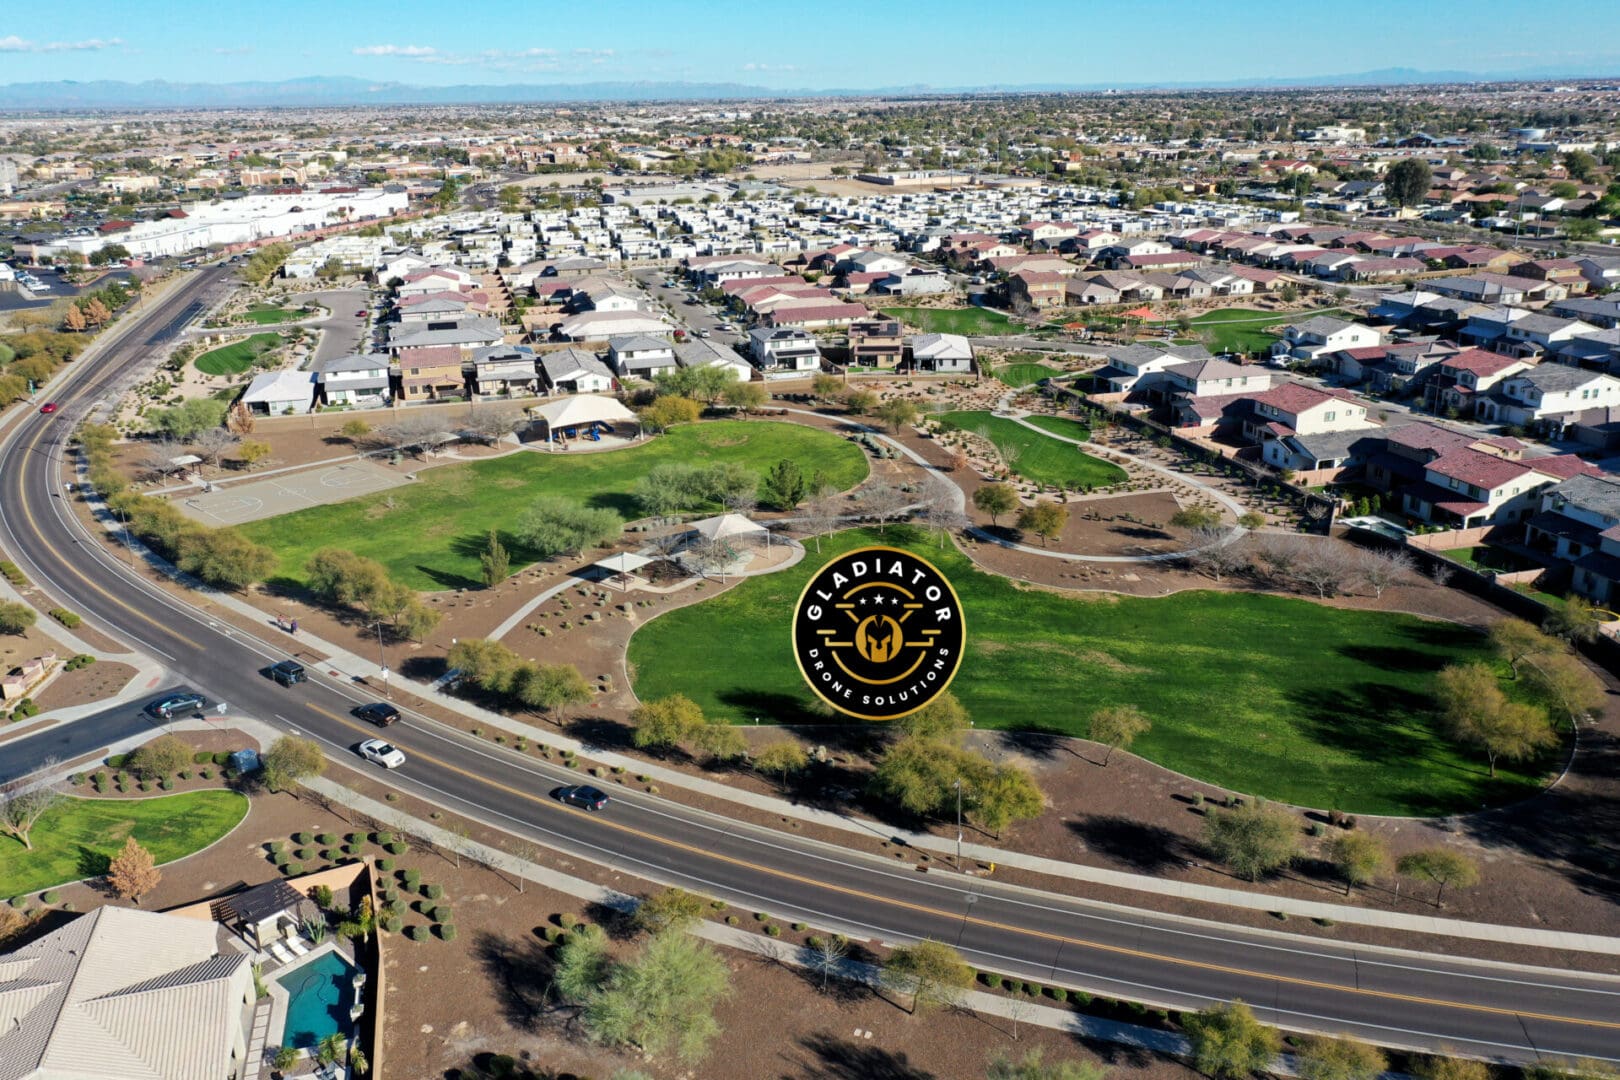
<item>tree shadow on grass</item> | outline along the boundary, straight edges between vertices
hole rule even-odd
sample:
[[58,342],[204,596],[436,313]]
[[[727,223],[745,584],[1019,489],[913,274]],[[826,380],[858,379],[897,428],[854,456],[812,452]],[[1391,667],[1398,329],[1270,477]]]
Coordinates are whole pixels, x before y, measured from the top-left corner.
[[[484,586],[481,581],[453,572],[422,564],[417,564],[412,568],[432,581],[441,589],[480,589]],[[475,549],[481,554],[487,541],[487,536]]]
[[82,844],[77,846],[76,867],[78,876],[82,878],[94,878],[104,876],[110,869],[111,857],[104,853],[95,851]]
[[792,1070],[782,1073],[783,1080],[936,1080],[936,1074],[912,1065],[904,1052],[895,1052],[840,1037],[822,1030],[799,1039],[799,1043],[809,1056],[793,1055]]
[[1151,873],[1184,863],[1191,854],[1184,839],[1169,829],[1114,815],[1090,815],[1069,822],[1068,828],[1092,850],[1123,864],[1136,872]]

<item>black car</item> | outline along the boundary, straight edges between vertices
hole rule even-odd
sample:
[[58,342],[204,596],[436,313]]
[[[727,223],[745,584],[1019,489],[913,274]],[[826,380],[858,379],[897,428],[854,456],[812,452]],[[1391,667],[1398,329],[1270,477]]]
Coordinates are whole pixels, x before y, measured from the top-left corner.
[[596,811],[605,807],[610,800],[608,795],[599,789],[588,785],[563,787],[556,792],[557,798],[564,803],[581,807],[589,811]]
[[206,704],[206,700],[202,695],[189,692],[182,692],[169,695],[152,702],[146,707],[146,711],[152,716],[163,719],[169,719],[178,714],[191,710],[199,710]]
[[281,685],[289,687],[306,680],[307,676],[305,669],[302,665],[294,661],[286,660],[272,665],[268,670],[269,677]]
[[399,709],[391,704],[382,702],[374,702],[358,707],[355,711],[355,715],[359,718],[382,728],[393,724],[399,720],[401,715]]

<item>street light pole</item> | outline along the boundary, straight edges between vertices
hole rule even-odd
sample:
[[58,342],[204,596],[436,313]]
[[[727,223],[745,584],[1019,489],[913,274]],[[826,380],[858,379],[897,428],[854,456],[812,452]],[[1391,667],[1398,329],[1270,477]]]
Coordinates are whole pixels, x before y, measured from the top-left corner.
[[956,869],[960,872],[962,866],[961,849],[963,836],[962,829],[962,781],[958,778],[954,784],[956,790],[957,804],[956,810],[957,822],[956,851]]
[[380,671],[385,696],[391,700],[391,693],[389,687],[389,672],[387,667],[381,628],[382,624],[380,618],[375,624],[378,639]]

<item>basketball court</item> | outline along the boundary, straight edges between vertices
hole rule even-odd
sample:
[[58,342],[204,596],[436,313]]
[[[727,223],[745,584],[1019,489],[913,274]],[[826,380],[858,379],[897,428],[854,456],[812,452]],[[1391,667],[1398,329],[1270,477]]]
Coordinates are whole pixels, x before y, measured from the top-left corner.
[[262,479],[215,486],[212,491],[181,496],[173,501],[190,517],[210,526],[236,525],[389,489],[409,482],[403,475],[364,460]]

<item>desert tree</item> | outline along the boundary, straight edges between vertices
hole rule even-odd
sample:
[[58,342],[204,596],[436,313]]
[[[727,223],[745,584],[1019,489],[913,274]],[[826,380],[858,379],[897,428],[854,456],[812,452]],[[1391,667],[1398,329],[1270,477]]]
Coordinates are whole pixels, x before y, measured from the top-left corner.
[[1411,556],[1403,551],[1382,552],[1363,548],[1353,561],[1353,576],[1374,592],[1375,598],[1380,598],[1385,590],[1408,582],[1414,577],[1415,567]]
[[[32,850],[31,833],[42,817],[60,802],[62,797],[47,780],[31,781],[26,777],[0,787],[0,828],[20,841],[26,849]],[[56,760],[49,757],[35,773],[48,775],[56,767]]]
[[904,516],[915,500],[913,496],[896,485],[888,483],[879,483],[871,486],[861,493],[859,505],[862,516],[877,522],[880,533],[884,532],[887,524]]
[[1192,546],[1183,557],[1189,569],[1206,574],[1218,583],[1227,575],[1241,572],[1249,566],[1251,559],[1246,545],[1232,540],[1228,531],[1218,526],[1196,528],[1191,535]]
[[1213,856],[1230,867],[1237,873],[1254,881],[1293,862],[1299,855],[1299,828],[1293,814],[1283,809],[1246,803],[1236,808],[1211,810],[1204,820],[1204,844]]
[[1260,1022],[1244,1002],[1235,999],[1183,1016],[1183,1027],[1191,1044],[1194,1067],[1208,1076],[1224,1080],[1245,1080],[1253,1074],[1269,1072],[1282,1046],[1280,1033],[1274,1028]]
[[129,835],[119,853],[111,859],[106,877],[109,888],[120,897],[139,904],[141,897],[152,891],[161,881],[161,872],[157,869],[151,852],[137,842],[134,836]]
[[809,947],[809,964],[822,978],[821,990],[826,991],[830,977],[840,973],[845,959],[848,953],[848,941],[842,935],[830,934],[824,937],[818,937],[814,944]]
[[913,945],[896,946],[880,966],[880,983],[885,989],[910,997],[909,1012],[913,1014],[941,1005],[954,1005],[971,986],[974,978],[972,970],[955,949],[941,942],[925,939]]
[[753,755],[752,762],[755,769],[763,773],[776,774],[780,783],[785,785],[789,774],[801,772],[808,764],[809,758],[802,746],[796,740],[784,738],[766,745]]
[[1091,717],[1089,737],[1106,748],[1103,764],[1106,768],[1114,751],[1128,749],[1137,737],[1151,730],[1151,721],[1137,706],[1127,704],[1107,707],[1097,711]]
[[1429,881],[1436,884],[1437,890],[1433,903],[1436,908],[1443,908],[1443,894],[1447,888],[1469,888],[1478,883],[1480,877],[1478,865],[1474,860],[1459,852],[1443,847],[1430,847],[1403,855],[1396,863],[1396,873],[1403,878]]
[[999,525],[999,516],[1012,512],[1019,506],[1019,499],[1015,490],[1010,485],[1003,483],[994,483],[981,486],[974,493],[972,498],[973,504],[977,509],[991,517],[993,525]]
[[1338,1037],[1310,1035],[1302,1037],[1296,1052],[1296,1071],[1301,1080],[1377,1080],[1388,1067],[1387,1058],[1378,1048],[1347,1035]]
[[1327,849],[1329,858],[1340,877],[1344,880],[1346,896],[1350,894],[1352,887],[1364,885],[1389,871],[1391,861],[1387,847],[1381,839],[1369,833],[1361,831],[1346,831],[1334,837]]
[[1530,660],[1544,655],[1565,652],[1566,646],[1564,642],[1523,620],[1514,618],[1504,618],[1492,626],[1489,635],[1491,646],[1498,657],[1508,664],[1512,676],[1516,681],[1519,677],[1521,665]]

